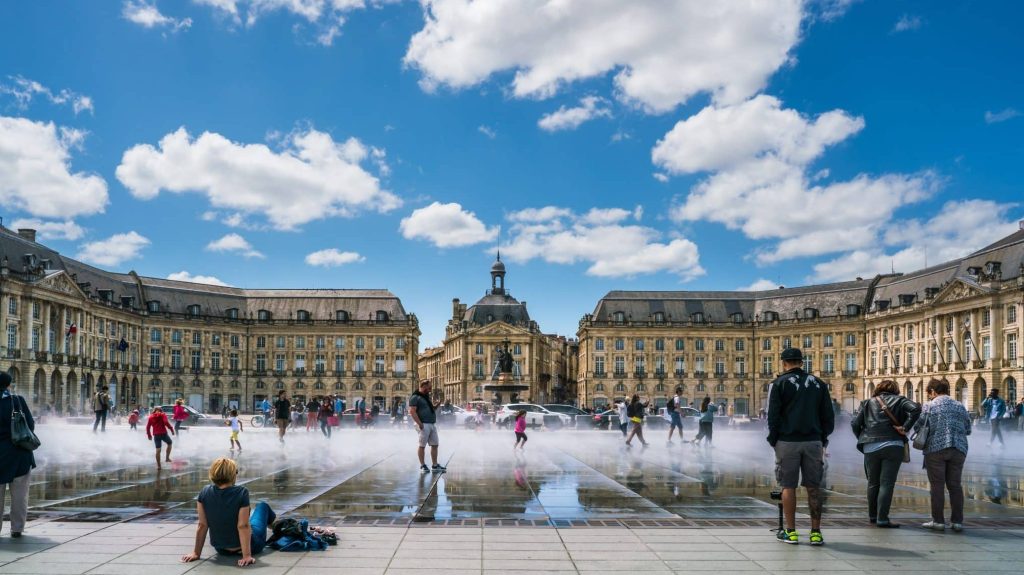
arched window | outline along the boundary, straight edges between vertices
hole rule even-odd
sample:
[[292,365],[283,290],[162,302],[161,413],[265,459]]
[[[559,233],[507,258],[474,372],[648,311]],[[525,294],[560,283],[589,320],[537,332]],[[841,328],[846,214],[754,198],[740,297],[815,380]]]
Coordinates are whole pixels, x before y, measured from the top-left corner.
[[379,322],[387,322],[389,318],[387,311],[379,310],[376,313],[376,321]]
[[646,385],[642,383],[638,383],[635,387],[635,391],[638,393],[645,392],[647,388],[646,389]]
[[719,393],[723,393],[726,391],[726,387],[724,383],[718,383],[716,387],[716,392]]
[[844,387],[844,391],[847,393],[851,393],[855,392],[855,385],[852,383],[846,383]]
[[614,387],[614,391],[620,393],[624,393],[626,390],[625,384],[619,383]]
[[193,317],[197,317],[201,315],[201,306],[197,304],[193,304],[188,306],[187,310],[189,316]]
[[319,390],[323,390],[324,386],[323,382],[319,381],[316,381],[314,385],[314,389]]
[[310,312],[306,310],[301,310],[301,309],[296,312],[296,319],[301,322],[308,322],[310,319]]
[[225,309],[225,314],[228,319],[238,319],[238,316],[239,312],[238,308],[230,308],[226,310]]
[[284,389],[285,386],[283,381],[277,381],[274,386],[274,388],[280,390]]
[[666,386],[663,384],[657,384],[655,387],[655,392],[662,393],[666,391]]
[[359,391],[364,390],[365,388],[364,384],[360,382],[356,382],[353,386],[353,389]]
[[745,385],[743,384],[738,384],[735,388],[735,392],[738,393],[744,393],[747,391]]
[[600,384],[596,384],[594,388],[595,392],[605,392],[605,388],[604,384],[598,383]]
[[336,310],[336,321],[341,322],[349,322],[349,313],[345,310]]
[[625,321],[625,313],[620,311],[614,313],[614,321],[617,323],[624,323]]
[[272,317],[271,311],[262,309],[257,311],[257,317],[258,321],[270,321]]
[[373,391],[384,391],[385,387],[382,383],[378,382],[373,385]]
[[265,382],[261,381],[257,381],[255,387],[258,389],[265,389],[266,385]]
[[654,321],[657,323],[664,323],[665,321],[665,314],[662,312],[656,312],[654,315]]
[[706,390],[706,385],[703,383],[699,383],[696,387],[696,391],[699,392],[705,392]]

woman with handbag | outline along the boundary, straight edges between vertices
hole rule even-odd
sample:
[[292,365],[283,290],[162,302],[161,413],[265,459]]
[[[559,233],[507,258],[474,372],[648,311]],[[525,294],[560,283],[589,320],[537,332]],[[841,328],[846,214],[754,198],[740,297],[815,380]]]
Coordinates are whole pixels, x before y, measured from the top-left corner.
[[925,467],[930,485],[931,510],[932,520],[923,524],[924,528],[943,532],[947,526],[944,520],[945,489],[949,492],[951,511],[951,528],[958,533],[963,530],[964,496],[962,484],[962,473],[968,450],[968,436],[971,432],[971,421],[967,411],[962,404],[949,396],[950,387],[947,381],[933,379],[927,384],[926,391],[929,401],[924,408],[924,415],[915,427],[914,447],[923,449]]
[[851,422],[853,432],[857,437],[857,447],[864,455],[864,468],[868,483],[867,495],[869,521],[881,528],[899,528],[899,524],[890,521],[889,513],[896,481],[901,464],[909,461],[909,445],[906,431],[911,429],[921,415],[921,406],[905,397],[900,395],[898,386],[893,380],[886,380],[878,384],[871,398],[862,402],[858,415]]
[[34,420],[24,399],[11,393],[12,377],[3,371],[0,375],[0,528],[2,528],[3,511],[7,490],[11,492],[10,514],[11,520],[11,536],[15,538],[21,537],[27,518],[30,470],[35,467],[33,451],[14,443],[25,433],[25,425],[30,433],[34,432]]
[[645,416],[646,405],[641,403],[638,395],[634,394],[627,408],[627,415],[632,425],[631,429],[626,439],[625,444],[627,447],[631,447],[631,441],[635,435],[644,447],[648,447],[648,442],[646,442],[643,436],[643,420]]

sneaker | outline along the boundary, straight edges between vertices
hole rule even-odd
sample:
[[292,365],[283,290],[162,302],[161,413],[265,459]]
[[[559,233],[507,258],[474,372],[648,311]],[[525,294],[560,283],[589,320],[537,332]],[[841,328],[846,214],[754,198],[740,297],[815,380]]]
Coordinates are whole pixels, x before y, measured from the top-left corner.
[[430,468],[428,468],[424,463],[422,466],[421,464],[420,471],[423,475],[424,474],[430,473]]
[[928,529],[935,531],[943,531],[946,529],[946,525],[940,522],[930,521],[923,524],[922,525],[923,528]]
[[777,539],[782,542],[789,544],[798,544],[798,532],[794,529],[785,529],[777,532]]
[[433,473],[445,473],[447,468],[438,464],[434,464],[431,469]]
[[809,537],[809,542],[811,546],[820,546],[824,545],[824,542],[822,534],[819,530],[811,530]]
[[953,523],[952,522],[951,527],[953,531],[958,533],[963,531],[963,524],[959,523]]

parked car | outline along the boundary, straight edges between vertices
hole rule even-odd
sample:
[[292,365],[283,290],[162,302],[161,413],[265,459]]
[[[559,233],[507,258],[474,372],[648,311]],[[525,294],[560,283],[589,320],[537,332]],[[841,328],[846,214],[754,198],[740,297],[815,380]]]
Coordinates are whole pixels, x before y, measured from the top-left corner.
[[[200,425],[204,423],[199,420],[211,419],[211,416],[200,412],[194,408],[188,405],[184,405],[185,410],[189,414],[189,418],[185,420],[185,424],[190,425]],[[166,414],[169,420],[173,420],[174,405],[172,404],[160,406],[161,410]]]
[[619,423],[618,413],[617,409],[611,409],[594,414],[592,420],[594,428],[601,430],[606,430],[612,427],[618,427]]
[[538,428],[545,425],[551,427],[572,425],[573,418],[565,414],[552,412],[540,405],[521,403],[517,404],[510,404],[499,407],[495,415],[495,424],[509,426],[514,422],[515,414],[521,410],[526,411],[526,420],[529,427]]
[[552,412],[567,415],[571,418],[571,424],[574,428],[579,426],[579,420],[580,416],[585,416],[581,419],[585,419],[589,414],[583,410],[571,405],[557,404],[543,404],[542,407]]

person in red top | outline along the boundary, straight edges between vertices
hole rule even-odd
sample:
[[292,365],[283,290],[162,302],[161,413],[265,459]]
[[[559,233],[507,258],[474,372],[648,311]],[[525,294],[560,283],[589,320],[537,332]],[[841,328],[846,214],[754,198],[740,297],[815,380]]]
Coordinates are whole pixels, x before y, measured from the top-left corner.
[[182,423],[189,419],[189,415],[184,405],[184,399],[178,398],[175,403],[173,410],[174,432],[177,435],[180,430]]
[[160,407],[156,406],[148,418],[146,429],[147,434],[147,438],[155,442],[156,452],[156,461],[158,469],[162,468],[161,461],[161,444],[166,442],[166,462],[171,462],[170,456],[173,443],[168,434],[174,434],[174,430],[171,425],[165,413],[163,413]]

